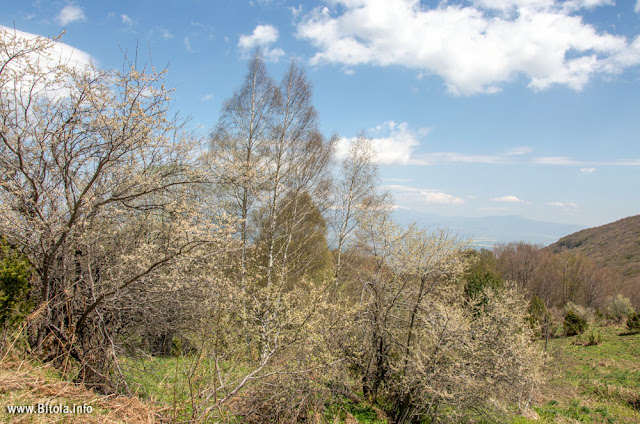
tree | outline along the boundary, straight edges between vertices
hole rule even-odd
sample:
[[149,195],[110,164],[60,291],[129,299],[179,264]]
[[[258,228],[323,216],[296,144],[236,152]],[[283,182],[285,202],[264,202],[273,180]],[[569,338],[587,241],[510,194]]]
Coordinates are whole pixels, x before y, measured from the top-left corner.
[[28,40],[3,30],[0,37],[0,224],[8,241],[22,250],[34,268],[35,275],[33,287],[40,316],[28,327],[31,346],[46,358],[62,360],[70,355],[80,364],[81,372],[88,382],[117,386],[113,379],[111,365],[115,359],[108,314],[132,287],[155,279],[159,274],[181,261],[201,253],[204,245],[212,252],[225,248],[218,235],[226,233],[220,222],[198,223],[198,211],[191,202],[189,188],[207,179],[193,158],[194,139],[183,131],[178,121],[168,116],[169,93],[162,83],[162,72],[138,70],[126,60],[123,71],[105,71],[90,65],[80,70],[50,58],[55,41],[39,38]]
[[506,244],[497,244],[494,250],[497,260],[497,264],[504,280],[515,281],[520,289],[529,289],[534,278],[537,268],[538,253],[540,250],[540,246],[521,242],[513,242]]
[[375,154],[370,140],[362,132],[349,146],[346,157],[340,161],[338,175],[333,190],[331,214],[328,220],[335,238],[334,281],[337,287],[339,284],[345,260],[345,251],[350,247],[357,226],[364,213],[368,210],[384,207],[384,195],[377,195],[376,186],[379,180],[378,170],[375,161]]
[[[484,298],[464,297],[465,286],[463,278],[469,255],[464,254],[465,245],[441,230],[431,233],[412,227],[401,229],[390,220],[388,212],[377,210],[364,217],[358,229],[359,249],[366,257],[358,271],[363,307],[357,319],[361,347],[356,346],[349,355],[362,375],[363,391],[373,403],[381,395],[393,405],[389,408],[396,422],[410,422],[422,419],[435,419],[444,407],[451,413],[465,414],[471,411],[495,411],[497,405],[507,408],[507,403],[493,402],[497,399],[517,402],[524,407],[540,378],[542,354],[532,341],[533,337],[527,321],[525,300],[510,286],[496,290],[489,286],[483,288]],[[495,393],[495,398],[487,399],[484,393]]]
[[251,59],[248,72],[240,89],[236,91],[232,97],[224,102],[219,122],[211,138],[211,150],[214,160],[217,182],[224,191],[228,199],[227,208],[231,213],[239,218],[241,246],[240,280],[244,281],[247,268],[247,252],[249,248],[249,220],[251,211],[259,199],[264,183],[265,165],[263,159],[273,126],[273,111],[276,100],[276,87],[265,66],[264,60],[257,50]]
[[482,248],[479,252],[472,250],[466,253],[470,260],[471,264],[465,273],[466,286],[465,287],[465,293],[469,299],[478,299],[485,296],[486,289],[499,290],[504,287],[504,283],[497,270],[496,258],[492,252]]

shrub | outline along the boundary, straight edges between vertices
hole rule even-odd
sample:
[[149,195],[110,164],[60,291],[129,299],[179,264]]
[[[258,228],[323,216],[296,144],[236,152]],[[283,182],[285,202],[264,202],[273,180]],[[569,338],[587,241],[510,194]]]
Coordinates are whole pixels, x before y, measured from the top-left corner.
[[21,321],[31,309],[31,304],[28,299],[28,295],[30,288],[29,280],[31,273],[31,268],[27,259],[14,248],[8,245],[4,239],[0,239],[0,326],[11,325]]
[[596,312],[593,308],[580,306],[570,301],[565,304],[564,308],[565,314],[569,311],[573,311],[577,315],[583,319],[588,323],[595,322]]
[[565,316],[564,323],[564,331],[567,336],[570,336],[582,334],[588,327],[587,321],[572,310],[568,310]]
[[629,316],[635,312],[630,300],[626,297],[621,294],[619,294],[614,297],[610,299],[607,305],[607,313],[608,317],[618,322],[618,323],[622,322],[625,317]]
[[537,337],[548,338],[551,336],[552,320],[551,315],[542,300],[538,296],[534,295],[529,304],[528,310],[529,314],[528,318],[530,326],[534,331]]
[[316,422],[317,418],[322,416],[331,394],[327,386],[317,382],[318,379],[305,373],[301,374],[287,373],[269,377],[261,381],[262,384],[255,384],[247,387],[243,394],[233,405],[233,413],[242,418],[242,422],[250,424],[269,423],[280,423],[284,424],[304,422]]
[[576,341],[574,341],[573,345],[589,346],[599,345],[602,341],[602,336],[600,331],[596,331],[592,329],[587,335],[583,335],[578,337]]
[[640,332],[640,312],[636,312],[636,313],[630,315],[627,320],[627,327],[630,332]]

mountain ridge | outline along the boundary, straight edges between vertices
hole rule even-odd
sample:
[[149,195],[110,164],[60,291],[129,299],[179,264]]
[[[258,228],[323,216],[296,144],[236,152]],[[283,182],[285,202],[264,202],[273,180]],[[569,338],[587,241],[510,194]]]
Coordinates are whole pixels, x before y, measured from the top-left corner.
[[421,226],[447,228],[461,237],[470,239],[472,245],[479,247],[491,248],[498,243],[507,243],[513,241],[522,241],[530,243],[548,245],[555,242],[562,237],[585,228],[584,226],[573,224],[562,224],[535,220],[516,215],[502,215],[478,217],[448,216],[417,212],[405,209],[395,209],[394,216],[400,224],[405,225],[416,223]]

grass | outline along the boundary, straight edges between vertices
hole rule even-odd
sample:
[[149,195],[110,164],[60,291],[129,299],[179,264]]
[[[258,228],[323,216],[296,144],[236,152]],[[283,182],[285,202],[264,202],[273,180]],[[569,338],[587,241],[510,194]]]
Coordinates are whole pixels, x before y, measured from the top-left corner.
[[[52,422],[71,423],[151,423],[156,422],[156,409],[134,397],[100,395],[79,384],[65,381],[53,367],[38,363],[35,359],[24,360],[14,356],[10,358],[3,358],[0,362],[0,422],[13,423],[48,423]],[[37,404],[47,404],[53,406],[67,406],[72,409],[75,405],[79,408],[83,405],[91,406],[91,412],[86,414],[87,408],[82,413],[70,414],[49,413],[45,414],[12,414],[8,412],[7,406],[14,405],[30,405],[37,408]]]
[[[56,369],[33,360],[22,360],[16,356],[0,361],[0,422],[43,423],[55,420],[72,423],[125,422],[153,422],[158,413],[170,418],[190,416],[189,374],[193,386],[198,386],[198,379],[209,379],[214,364],[210,361],[199,361],[197,371],[191,375],[193,357],[171,358],[124,359],[122,365],[131,384],[131,388],[140,398],[102,396],[79,385],[64,381]],[[512,421],[517,424],[538,423],[640,423],[640,334],[625,335],[626,329],[622,327],[603,327],[597,328],[603,340],[597,345],[587,346],[577,343],[578,336],[550,340],[549,344],[551,377],[532,407],[540,419],[517,417]],[[381,424],[389,422],[381,411],[365,402],[342,399],[327,406],[323,420],[332,423],[356,423]],[[62,415],[11,415],[7,413],[6,405],[33,405],[46,402],[52,405],[93,405],[92,414]],[[225,370],[241,374],[246,370],[230,368],[221,364]],[[179,405],[181,411],[171,411],[171,405]]]
[[596,345],[588,346],[575,343],[579,336],[556,339],[549,341],[551,379],[542,391],[542,397],[534,408],[542,420],[536,421],[518,418],[515,423],[550,422],[619,423],[640,423],[640,334],[625,335],[626,328],[610,326],[595,329],[602,335],[602,342]]

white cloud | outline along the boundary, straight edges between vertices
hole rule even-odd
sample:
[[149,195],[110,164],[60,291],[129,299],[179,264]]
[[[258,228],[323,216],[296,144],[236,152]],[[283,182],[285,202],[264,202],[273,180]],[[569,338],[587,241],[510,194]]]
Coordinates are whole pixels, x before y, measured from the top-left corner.
[[565,85],[575,90],[581,90],[595,74],[613,74],[640,63],[640,41],[629,44],[625,37],[598,30],[593,26],[585,23],[578,11],[611,4],[611,0],[477,0],[468,5],[442,2],[430,8],[417,0],[332,0],[327,7],[313,9],[302,18],[297,27],[297,36],[310,41],[318,50],[311,60],[311,64],[334,63],[349,67],[368,64],[380,66],[399,65],[424,73],[440,75],[451,93],[464,95],[498,92],[502,84],[515,80],[520,75],[526,76],[530,89],[543,90],[555,84]]
[[[418,134],[410,129],[406,122],[398,123],[391,121],[387,121],[370,130],[375,135],[379,137],[370,137],[371,143],[376,155],[375,161],[382,165],[405,165],[410,163],[413,150],[419,145]],[[339,140],[335,150],[338,157],[345,157],[351,144],[355,141],[355,138],[343,138]],[[425,135],[425,130],[420,132]]]
[[[57,98],[69,96],[69,89],[65,82],[55,81],[55,69],[61,64],[79,71],[92,73],[93,69],[92,64],[96,63],[89,54],[61,42],[53,42],[47,51],[29,54],[25,57],[19,57],[11,61],[8,65],[9,69],[17,72],[20,81],[9,80],[3,88],[7,90],[14,90],[19,97],[34,92],[50,98]],[[12,39],[33,40],[44,37],[8,28],[0,25],[0,37],[10,40]],[[41,71],[37,79],[28,72],[23,72],[31,66]]]
[[289,7],[289,9],[291,12],[293,18],[295,19],[301,14],[302,10],[302,4],[301,4],[296,7]]
[[165,28],[161,27],[158,27],[158,31],[159,31],[162,38],[166,40],[167,39],[171,39],[173,38],[173,34],[171,34],[171,32]]
[[[39,66],[50,69],[61,63],[76,69],[83,70],[92,63],[97,64],[91,55],[62,42],[54,42],[47,55],[40,55],[37,57],[31,57],[30,60],[37,61]],[[16,37],[20,39],[32,40],[37,38],[41,38],[41,36],[13,29],[0,25],[0,36],[5,37]],[[22,61],[15,64],[19,66],[23,65]]]
[[549,202],[548,204],[549,206],[565,208],[566,209],[573,208],[577,208],[578,206],[575,202],[571,201],[562,202],[560,201],[555,201],[553,202]]
[[591,172],[595,171],[594,166],[640,166],[640,159],[627,158],[611,160],[592,161],[578,160],[569,157],[559,156],[553,156],[551,157],[538,157],[533,159],[533,163],[537,164],[546,165],[577,166],[582,166],[581,171],[584,172]]
[[506,154],[508,156],[519,156],[528,154],[534,151],[533,150],[532,148],[527,146],[520,146],[522,147],[517,147],[509,150]]
[[587,168],[582,168],[581,167],[580,172],[590,174],[594,173],[596,170],[596,168],[592,167],[585,167]]
[[213,95],[213,94],[208,93],[206,94],[205,94],[200,97],[200,101],[204,102],[212,100],[214,96]]
[[276,62],[286,53],[280,48],[269,49],[268,46],[269,46],[277,41],[279,37],[279,33],[277,28],[271,25],[257,25],[254,29],[251,35],[241,35],[239,39],[238,46],[244,53],[245,55],[251,50],[255,48],[261,48],[264,58],[268,61]]
[[69,4],[62,9],[56,17],[56,21],[61,25],[67,25],[73,22],[86,20],[84,12],[82,8]]
[[473,155],[454,152],[435,152],[416,155],[408,162],[413,165],[418,165],[429,166],[444,163],[472,163],[495,164],[506,163],[507,158],[503,155]]
[[256,47],[268,45],[277,41],[279,36],[278,29],[271,25],[258,25],[253,31],[251,35],[241,35],[239,39],[238,46],[239,47],[246,50],[250,50]]
[[440,192],[425,192],[421,193],[422,197],[426,203],[433,204],[449,204],[458,205],[464,203],[464,199],[448,194]]
[[552,156],[554,157],[539,157],[534,159],[534,163],[538,164],[549,165],[564,165],[573,166],[582,164],[580,162],[568,157]]
[[507,195],[505,196],[493,198],[491,200],[499,202],[512,203],[522,203],[523,201],[517,197],[513,195]]
[[133,20],[127,15],[126,14],[122,14],[121,17],[122,23],[126,25],[133,25]]
[[424,189],[411,187],[400,185],[388,185],[383,187],[392,192],[396,192],[402,194],[408,194],[415,198],[421,199],[424,203],[431,204],[437,204],[460,205],[466,202],[462,198],[433,189]]
[[191,52],[195,52],[194,51],[191,44],[190,39],[188,36],[185,36],[183,42],[184,40],[184,45],[187,51]]
[[263,52],[264,59],[269,62],[277,62],[279,61],[281,57],[285,56],[285,51],[280,48],[276,48],[274,49],[265,49]]
[[636,13],[640,13],[640,0],[638,0],[634,8],[634,10]]

